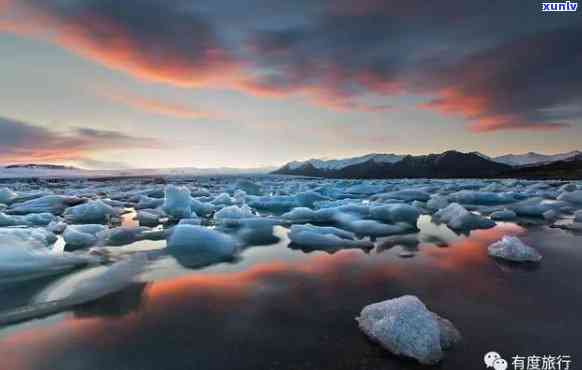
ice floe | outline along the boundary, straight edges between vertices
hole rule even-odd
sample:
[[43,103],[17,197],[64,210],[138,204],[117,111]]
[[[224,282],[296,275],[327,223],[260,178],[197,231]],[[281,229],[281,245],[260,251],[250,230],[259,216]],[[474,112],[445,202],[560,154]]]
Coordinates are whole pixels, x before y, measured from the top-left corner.
[[250,207],[246,205],[240,206],[241,207],[234,205],[223,208],[215,213],[213,217],[216,221],[228,222],[228,220],[246,218],[253,217],[254,215]]
[[76,223],[108,223],[111,218],[118,215],[118,211],[114,208],[99,199],[95,201],[91,201],[69,208],[64,212],[64,216],[69,222]]
[[83,225],[72,225],[67,227],[64,232],[63,237],[67,245],[73,248],[87,248],[95,245],[102,240],[105,236],[103,233],[107,230],[106,226],[99,224],[85,224]]
[[11,203],[11,201],[17,197],[17,194],[10,189],[6,188],[0,188],[0,203],[3,204],[7,205]]
[[488,252],[490,256],[516,262],[539,262],[542,258],[541,254],[533,248],[523,243],[518,237],[512,236],[504,236],[501,240],[492,244],[488,248]]
[[354,233],[334,227],[321,227],[308,224],[306,225],[294,225],[292,226],[288,235],[290,240],[295,244],[301,246],[325,249],[360,248],[372,248],[374,244],[366,240],[357,240]]
[[431,210],[435,211],[447,207],[450,202],[449,201],[447,197],[439,195],[433,195],[426,203],[426,207]]
[[582,205],[582,190],[575,190],[577,191],[572,191],[564,192],[559,195],[557,199],[563,201],[576,204],[578,205]]
[[165,213],[173,219],[190,218],[192,211],[192,206],[191,195],[189,189],[182,186],[168,185],[165,189],[165,199],[162,207]]
[[8,208],[7,213],[17,215],[24,215],[32,213],[51,213],[57,215],[61,214],[69,207],[74,206],[83,202],[82,199],[74,196],[52,195],[48,195],[22,202],[14,203]]
[[489,205],[496,205],[512,203],[516,201],[514,194],[510,193],[499,193],[479,191],[462,190],[449,195],[448,197],[450,201],[455,202],[462,204]]
[[506,209],[503,210],[497,211],[496,211],[490,214],[490,218],[493,220],[498,221],[511,221],[516,219],[517,215],[514,211]]
[[373,198],[376,198],[380,200],[393,199],[405,201],[412,201],[416,200],[424,202],[430,200],[430,194],[424,191],[418,190],[400,190],[398,191],[384,193],[373,196]]
[[390,223],[397,223],[402,222],[407,223],[411,225],[416,225],[418,219],[420,215],[420,213],[416,207],[410,205],[404,204],[390,204],[370,208],[370,216],[375,219]]
[[487,229],[495,226],[495,222],[491,220],[470,212],[458,203],[452,203],[445,208],[440,210],[433,215],[433,219],[438,222],[446,223],[452,230],[468,231],[476,229]]
[[98,257],[86,255],[79,255],[65,252],[60,254],[52,252],[48,247],[50,237],[39,230],[34,230],[14,229],[9,231],[0,229],[0,282],[4,283],[25,280],[57,274],[82,266],[100,262]]
[[415,296],[408,295],[369,305],[364,308],[356,319],[360,328],[369,338],[394,354],[413,358],[423,364],[430,365],[438,363],[443,357],[443,351],[450,348],[461,340],[461,335],[451,322],[428,310],[426,306]]
[[226,234],[202,226],[186,225],[182,224],[174,227],[167,243],[167,248],[171,253],[176,254],[189,256],[201,263],[231,258],[236,254],[239,244],[236,239]]

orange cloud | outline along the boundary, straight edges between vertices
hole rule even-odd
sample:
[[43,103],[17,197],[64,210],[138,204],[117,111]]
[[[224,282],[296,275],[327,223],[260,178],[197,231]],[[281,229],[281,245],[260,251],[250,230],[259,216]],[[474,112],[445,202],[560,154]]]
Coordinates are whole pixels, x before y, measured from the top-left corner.
[[73,24],[61,26],[54,41],[60,46],[76,53],[88,59],[93,60],[111,69],[121,71],[142,80],[168,84],[183,88],[198,87],[210,87],[223,84],[231,77],[237,75],[239,69],[234,60],[230,59],[225,51],[217,49],[204,50],[200,56],[201,61],[195,62],[176,54],[153,55],[147,50],[142,49],[142,45],[137,45],[128,35],[124,34],[122,29],[116,29],[114,25],[109,25],[98,20],[92,22],[100,28],[104,34],[108,34],[107,40],[94,39],[81,24]]
[[[25,36],[44,39],[76,54],[105,66],[113,70],[121,71],[141,80],[168,84],[185,88],[195,87],[220,86],[237,77],[241,73],[239,64],[226,50],[220,46],[211,31],[203,23],[196,20],[184,20],[178,27],[185,28],[179,34],[172,30],[170,25],[160,25],[166,34],[154,35],[158,40],[143,40],[139,23],[134,29],[108,14],[101,14],[94,9],[80,11],[72,16],[60,14],[58,8],[51,8],[51,4],[30,6],[24,2],[22,4],[10,3],[5,4],[18,18],[0,21],[0,31],[14,33]],[[166,21],[174,21],[179,14],[169,13]],[[157,9],[148,9],[152,12],[163,11],[164,7]]]
[[569,124],[557,122],[528,122],[522,117],[516,114],[503,114],[495,113],[494,101],[484,93],[474,93],[470,94],[460,88],[448,87],[437,92],[437,98],[433,99],[429,102],[417,105],[419,108],[432,110],[446,116],[454,116],[464,118],[468,120],[470,130],[477,133],[492,132],[500,130],[519,130],[542,131],[550,131],[562,129],[570,126]]

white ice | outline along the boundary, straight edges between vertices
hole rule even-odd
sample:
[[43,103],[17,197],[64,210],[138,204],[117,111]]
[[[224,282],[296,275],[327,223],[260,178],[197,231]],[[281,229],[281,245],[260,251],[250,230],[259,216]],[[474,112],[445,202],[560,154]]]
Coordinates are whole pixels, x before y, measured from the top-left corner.
[[93,246],[105,238],[104,232],[107,230],[106,226],[99,224],[86,224],[82,225],[72,225],[67,227],[64,232],[63,237],[67,245],[76,248],[85,248]]
[[445,208],[440,210],[433,215],[433,220],[440,222],[446,223],[450,228],[454,230],[469,231],[475,229],[487,229],[495,226],[495,222],[491,220],[470,212],[458,203],[452,203]]
[[189,218],[192,212],[191,205],[192,207],[191,195],[189,189],[183,186],[167,185],[165,189],[165,199],[162,208],[167,215],[174,219]]
[[515,262],[539,262],[542,258],[541,254],[531,247],[523,243],[518,237],[512,236],[504,236],[501,240],[492,244],[488,248],[488,252],[490,256],[499,258]]
[[95,200],[72,207],[68,208],[64,213],[64,216],[69,222],[82,224],[83,223],[108,223],[112,217],[118,216],[118,211],[101,200]]
[[416,296],[407,295],[404,296],[369,305],[364,308],[356,319],[360,328],[369,338],[394,354],[413,358],[423,364],[434,365],[443,359],[443,350],[450,348],[461,340],[461,335],[451,322],[430,311]]

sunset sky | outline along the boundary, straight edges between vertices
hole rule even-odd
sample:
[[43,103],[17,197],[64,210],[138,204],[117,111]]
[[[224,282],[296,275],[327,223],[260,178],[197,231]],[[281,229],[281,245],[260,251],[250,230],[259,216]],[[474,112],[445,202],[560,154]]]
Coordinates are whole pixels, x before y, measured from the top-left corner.
[[478,151],[491,155],[532,151],[551,153],[582,149],[582,10],[572,13],[542,13],[540,1],[455,0],[439,1],[413,0],[297,0],[289,1],[267,0],[0,0],[0,164],[33,162],[70,164],[93,169],[172,167],[255,167],[317,157],[347,157],[375,152],[422,154],[447,150]]

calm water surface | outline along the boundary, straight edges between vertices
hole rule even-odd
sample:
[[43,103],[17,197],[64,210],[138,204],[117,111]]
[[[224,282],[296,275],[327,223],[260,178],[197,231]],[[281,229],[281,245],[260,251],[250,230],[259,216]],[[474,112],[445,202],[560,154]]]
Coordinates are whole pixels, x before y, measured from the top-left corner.
[[[491,350],[499,351],[502,356],[560,354],[573,356],[573,369],[582,368],[582,286],[581,282],[582,236],[541,226],[525,230],[515,225],[505,224],[489,230],[472,232],[468,237],[457,236],[445,227],[432,225],[424,218],[420,226],[425,240],[435,239],[450,243],[446,248],[427,243],[420,244],[413,258],[401,258],[402,247],[378,248],[367,253],[359,250],[345,250],[330,254],[318,251],[306,252],[289,248],[284,228],[276,230],[282,239],[278,244],[248,248],[239,261],[196,270],[186,269],[170,256],[155,260],[145,274],[143,283],[57,315],[0,329],[0,370],[63,370],[286,369],[421,369],[415,362],[395,357],[369,342],[359,330],[354,319],[365,305],[405,294],[416,294],[430,309],[451,320],[463,334],[464,341],[448,353],[438,369],[483,369],[482,355]],[[487,257],[486,246],[506,234],[520,234],[523,240],[538,249],[545,256],[538,268],[522,267],[502,263]],[[56,294],[52,289],[64,289],[61,278],[41,281],[0,292],[0,310],[28,303],[42,295]],[[148,242],[128,248],[157,248],[159,244]]]

